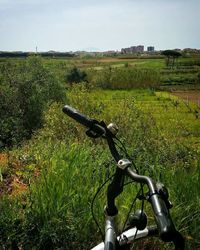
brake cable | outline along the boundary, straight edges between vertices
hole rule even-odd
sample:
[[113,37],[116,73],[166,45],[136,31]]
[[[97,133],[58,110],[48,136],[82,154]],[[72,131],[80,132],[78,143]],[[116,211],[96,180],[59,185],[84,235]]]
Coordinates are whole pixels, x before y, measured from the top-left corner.
[[101,235],[102,241],[104,241],[104,235],[99,224],[99,223],[96,218],[94,212],[94,204],[97,197],[103,188],[108,182],[109,181],[113,178],[115,174],[114,174],[108,178],[107,179],[97,190],[92,200],[91,205],[91,211],[93,219],[94,220],[97,227]]

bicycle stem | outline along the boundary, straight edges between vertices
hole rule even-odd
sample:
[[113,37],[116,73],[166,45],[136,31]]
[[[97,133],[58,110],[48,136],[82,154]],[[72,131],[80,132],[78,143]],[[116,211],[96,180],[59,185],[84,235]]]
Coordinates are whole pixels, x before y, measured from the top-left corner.
[[[123,170],[119,168],[117,168],[113,179],[111,183],[109,184],[107,192],[107,204],[106,211],[107,215],[112,216],[113,216],[117,215],[118,211],[117,207],[115,205],[115,198],[123,192],[123,190],[125,174]],[[107,137],[106,137],[109,148],[112,155],[116,162],[118,163],[118,162],[121,158],[121,157],[118,152],[114,143],[113,137],[109,130],[106,129],[106,131]]]

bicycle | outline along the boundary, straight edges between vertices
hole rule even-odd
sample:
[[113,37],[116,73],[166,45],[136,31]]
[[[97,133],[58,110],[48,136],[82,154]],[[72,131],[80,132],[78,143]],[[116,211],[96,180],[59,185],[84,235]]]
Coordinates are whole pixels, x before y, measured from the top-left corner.
[[[108,186],[107,193],[107,204],[104,210],[105,216],[105,234],[104,241],[91,249],[94,250],[117,250],[132,249],[136,240],[143,239],[147,237],[158,236],[163,242],[173,242],[176,250],[184,250],[184,237],[176,230],[169,211],[172,207],[169,197],[167,188],[161,183],[157,183],[149,177],[144,175],[139,175],[138,171],[130,166],[133,165],[129,159],[125,159],[121,157],[116,146],[115,140],[119,140],[116,136],[118,129],[116,125],[111,123],[107,126],[103,121],[100,122],[94,119],[89,118],[70,106],[64,105],[63,112],[87,128],[86,135],[92,138],[96,138],[101,137],[106,139],[110,152],[117,164],[116,170],[111,182]],[[135,182],[141,184],[141,190],[144,184],[146,184],[149,190],[147,194],[141,193],[137,198],[141,200],[150,202],[155,219],[156,225],[151,226],[147,226],[147,216],[143,209],[137,211],[132,215],[130,220],[126,222],[123,232],[117,235],[117,229],[115,223],[115,218],[118,214],[118,210],[115,204],[115,200],[123,191],[125,175],[131,178]]]

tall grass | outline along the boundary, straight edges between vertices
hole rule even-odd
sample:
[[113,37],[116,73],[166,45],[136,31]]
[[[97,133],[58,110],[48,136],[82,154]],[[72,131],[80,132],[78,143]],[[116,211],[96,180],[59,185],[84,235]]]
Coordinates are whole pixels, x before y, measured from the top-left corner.
[[[85,144],[85,150],[82,150],[80,146],[71,145],[66,148],[66,145],[63,143],[58,146],[53,155],[49,160],[48,169],[43,169],[39,180],[31,186],[30,201],[31,201],[29,211],[39,225],[38,226],[43,235],[39,235],[42,244],[46,246],[51,245],[53,249],[59,246],[63,249],[83,249],[83,246],[90,243],[94,237],[95,234],[92,233],[95,229],[90,212],[90,205],[92,197],[97,187],[97,179],[93,178],[98,176],[93,174],[94,167],[92,163],[92,157],[90,157],[89,147]],[[44,237],[43,233],[48,236],[48,238]],[[52,224],[54,228],[50,228]]]
[[90,72],[91,81],[95,85],[102,88],[107,89],[125,89],[140,88],[153,87],[151,88],[158,86],[160,82],[160,76],[159,71],[158,71],[154,69],[143,69],[135,67],[127,68],[129,67],[121,68],[113,68],[109,67],[101,70],[95,71]]
[[195,66],[200,66],[200,58],[186,58],[188,59],[185,58],[179,61],[179,63],[180,66],[188,66],[186,67]]

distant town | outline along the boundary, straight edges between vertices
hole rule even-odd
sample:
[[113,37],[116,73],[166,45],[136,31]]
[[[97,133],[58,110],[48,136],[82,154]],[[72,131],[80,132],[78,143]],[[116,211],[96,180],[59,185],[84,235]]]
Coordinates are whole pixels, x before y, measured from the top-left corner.
[[[146,50],[144,45],[136,45],[125,48],[121,48],[121,50],[110,50],[101,52],[97,51],[84,51],[86,50],[77,51],[61,52],[52,50],[45,52],[39,52],[37,46],[35,51],[30,52],[16,51],[0,51],[0,58],[13,57],[26,57],[30,55],[38,54],[44,57],[65,57],[84,56],[88,55],[93,56],[103,56],[132,55],[138,55],[142,56],[149,55],[160,55],[163,50],[156,50],[154,46],[148,46],[147,45]],[[176,48],[172,50],[174,50],[185,54],[196,53],[200,53],[200,49],[192,48],[186,48],[182,49]]]

